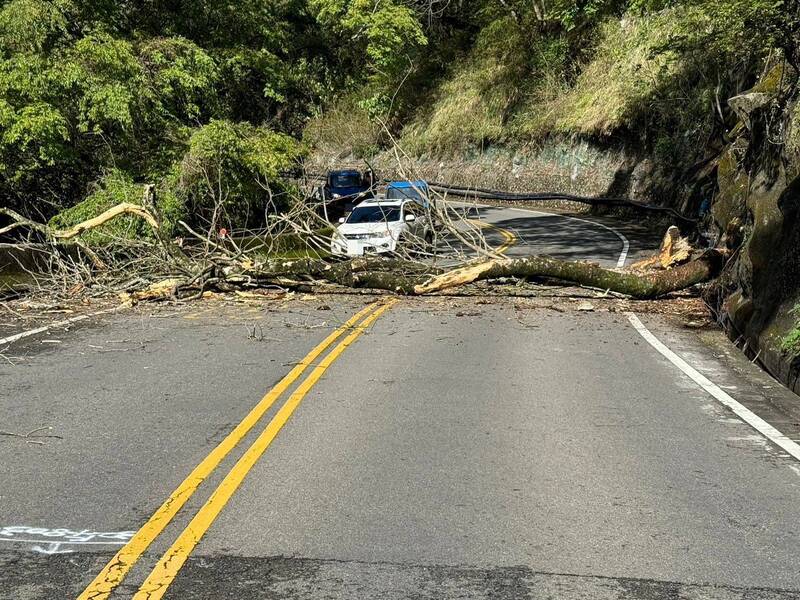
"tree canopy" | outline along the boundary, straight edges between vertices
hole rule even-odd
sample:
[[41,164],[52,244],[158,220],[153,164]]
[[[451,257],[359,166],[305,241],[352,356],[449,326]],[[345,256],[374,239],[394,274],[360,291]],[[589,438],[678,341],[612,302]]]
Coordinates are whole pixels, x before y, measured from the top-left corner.
[[532,78],[542,61],[558,65],[565,78],[574,77],[583,59],[592,52],[596,32],[607,20],[679,9],[685,17],[668,42],[691,53],[692,48],[715,53],[720,64],[741,65],[776,48],[797,67],[800,18],[795,0],[244,0],[234,3],[175,0],[139,2],[103,0],[0,0],[0,201],[33,216],[48,218],[105,190],[154,183],[189,214],[211,219],[208,210],[195,210],[210,199],[197,181],[198,166],[225,165],[236,218],[262,211],[267,201],[280,204],[281,172],[296,163],[306,150],[300,140],[308,119],[322,107],[348,97],[373,116],[398,125],[414,110],[425,108],[427,93],[479,44],[506,44],[506,54],[524,59],[524,68],[503,70],[507,77]]

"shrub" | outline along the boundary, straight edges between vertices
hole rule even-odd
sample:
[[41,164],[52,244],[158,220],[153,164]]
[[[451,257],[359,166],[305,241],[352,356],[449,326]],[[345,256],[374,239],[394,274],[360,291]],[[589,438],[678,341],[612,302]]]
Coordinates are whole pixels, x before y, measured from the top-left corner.
[[438,154],[446,154],[500,140],[506,132],[505,125],[523,90],[532,80],[534,68],[529,61],[529,45],[523,34],[509,16],[494,21],[482,30],[471,52],[440,86],[434,93],[434,102],[428,107],[423,107],[418,116],[403,132],[403,144],[417,154],[429,151]]
[[195,130],[189,141],[188,150],[180,163],[176,194],[184,200],[193,221],[215,229],[223,223],[231,229],[241,229],[262,221],[265,211],[286,208],[291,190],[282,178],[283,172],[295,166],[305,151],[304,147],[291,137],[246,123],[234,123],[222,120],[212,120],[209,124]]
[[[800,355],[800,321],[797,321],[794,327],[783,336],[780,340],[780,348],[783,353],[790,356],[796,356]],[[800,314],[800,304],[797,304],[788,312],[797,319]]]

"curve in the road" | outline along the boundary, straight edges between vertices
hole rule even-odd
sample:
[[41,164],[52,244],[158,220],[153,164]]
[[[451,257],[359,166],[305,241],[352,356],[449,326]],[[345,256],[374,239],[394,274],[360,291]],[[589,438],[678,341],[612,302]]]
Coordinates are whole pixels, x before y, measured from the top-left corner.
[[480,228],[486,228],[500,233],[504,241],[492,250],[497,254],[502,255],[518,241],[518,236],[506,228],[500,227],[495,224],[475,219],[468,219],[469,222]]
[[617,259],[616,268],[624,267],[630,247],[630,242],[623,234],[614,228],[598,222],[582,218],[566,215],[561,215],[528,209],[516,208],[510,209],[519,212],[524,212],[564,218],[577,221],[608,230],[617,236],[622,243],[622,247]]
[[[630,243],[626,236],[611,226],[588,219],[536,210],[513,207],[499,207],[479,204],[478,208],[483,212],[481,222],[494,227],[501,231],[510,232],[519,243],[517,249],[526,244],[540,246],[544,248],[537,253],[547,254],[570,260],[603,259],[610,254],[614,255],[610,262],[618,269],[625,265],[630,248]],[[598,232],[610,232],[615,238],[613,251],[610,247],[611,239],[606,235],[594,236],[589,233],[592,229]],[[507,215],[511,211],[532,216],[527,219],[513,219]],[[560,227],[550,227],[543,220],[562,223]],[[503,252],[512,246],[504,243]],[[615,244],[621,243],[621,248]]]

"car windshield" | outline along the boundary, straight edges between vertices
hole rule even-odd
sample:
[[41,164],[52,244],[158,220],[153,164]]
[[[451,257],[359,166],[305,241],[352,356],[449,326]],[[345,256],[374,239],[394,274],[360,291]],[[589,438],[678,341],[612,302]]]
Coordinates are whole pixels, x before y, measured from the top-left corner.
[[425,200],[424,188],[420,187],[403,187],[403,188],[391,186],[387,188],[386,197],[388,199],[402,199]]
[[390,206],[373,205],[369,206],[362,206],[356,207],[345,222],[354,224],[367,223],[394,222],[400,220],[401,211],[399,206]]
[[340,188],[351,187],[360,187],[360,175],[357,173],[340,173],[332,175],[332,187]]

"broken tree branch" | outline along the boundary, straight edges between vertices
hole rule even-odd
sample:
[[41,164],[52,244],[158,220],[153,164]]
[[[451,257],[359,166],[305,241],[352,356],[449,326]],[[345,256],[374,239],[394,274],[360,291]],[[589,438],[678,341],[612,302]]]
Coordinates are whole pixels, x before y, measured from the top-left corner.
[[51,234],[55,239],[66,240],[75,237],[91,229],[98,227],[111,220],[123,214],[132,214],[142,218],[155,230],[159,229],[158,221],[146,210],[140,206],[127,202],[123,202],[112,207],[95,217],[79,223],[67,230],[51,230]]
[[[456,210],[443,201],[435,211],[442,226],[432,241],[422,240],[416,249],[409,243],[391,257],[363,257],[341,260],[325,255],[330,233],[324,233],[313,208],[297,202],[285,213],[268,220],[268,228],[240,244],[230,241],[216,243],[181,220],[180,224],[196,242],[181,248],[159,226],[159,212],[154,199],[154,186],[145,186],[142,206],[124,202],[67,230],[56,231],[44,224],[34,222],[8,209],[0,209],[0,213],[13,219],[12,226],[25,226],[44,235],[58,259],[57,242],[78,245],[84,252],[76,258],[68,254],[62,261],[65,289],[72,289],[66,277],[74,272],[81,282],[89,281],[107,291],[123,291],[130,301],[161,298],[183,300],[202,297],[206,290],[228,291],[256,287],[301,287],[325,282],[352,288],[367,288],[411,295],[428,294],[482,280],[504,278],[527,279],[541,277],[614,292],[641,299],[655,298],[711,279],[720,272],[725,257],[724,250],[711,249],[688,261],[692,249],[676,228],[668,230],[658,256],[645,262],[665,269],[651,272],[619,271],[584,262],[567,261],[545,256],[506,259],[490,246],[478,227],[468,218],[469,206]],[[113,245],[96,246],[113,264],[100,282],[84,262],[87,256],[96,267],[106,267],[101,258],[79,235],[126,213],[145,219],[154,231],[154,241],[116,240]],[[284,240],[299,240],[306,245],[305,257],[291,258],[294,246],[278,244],[282,236]],[[438,257],[444,257],[453,267],[447,270],[436,267]],[[477,261],[467,262],[470,254],[484,257]],[[448,246],[450,254],[440,254],[441,246]]]
[[514,259],[495,259],[462,267],[433,277],[414,288],[414,294],[425,294],[473,282],[478,280],[505,277],[547,277],[620,293],[640,299],[651,299],[710,280],[720,271],[724,258],[724,252],[712,248],[694,260],[673,269],[645,275],[616,271],[593,264],[536,256]]

